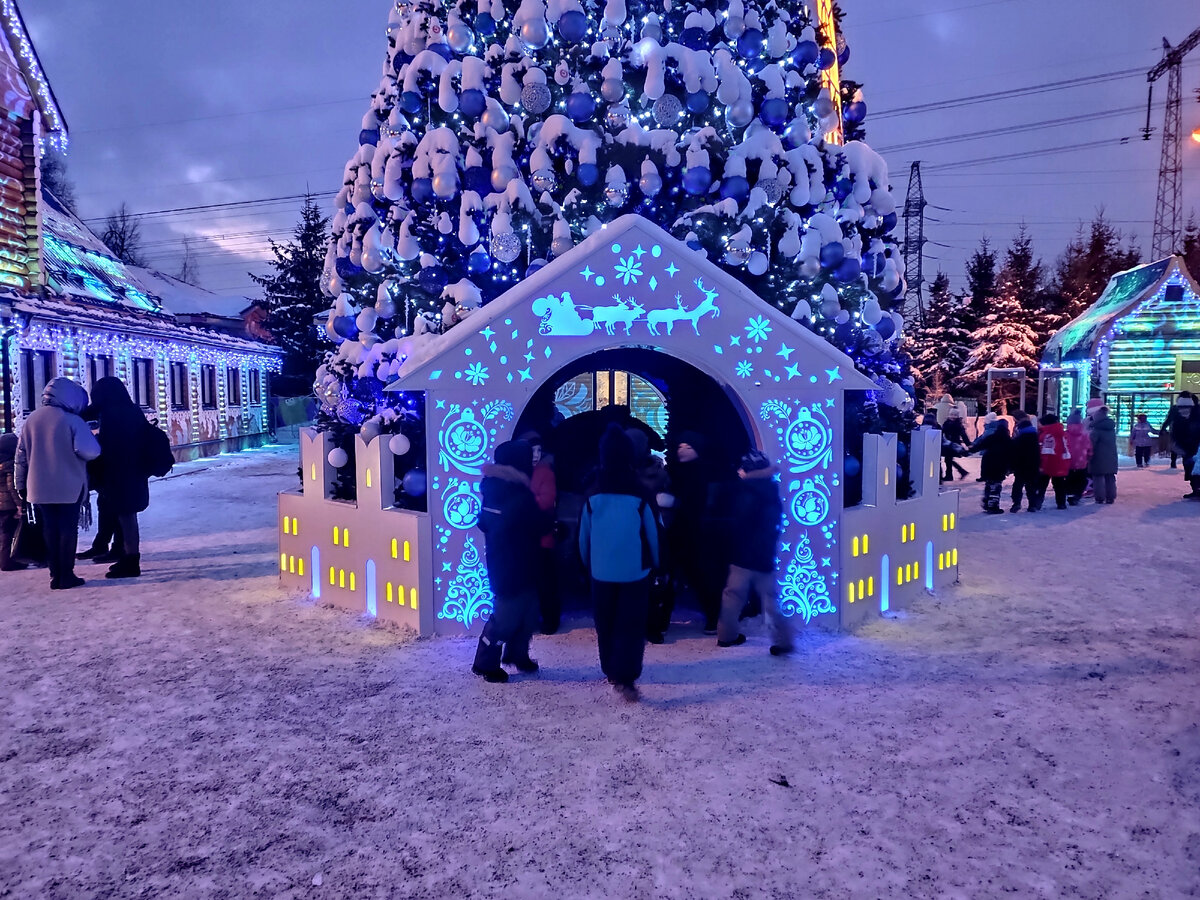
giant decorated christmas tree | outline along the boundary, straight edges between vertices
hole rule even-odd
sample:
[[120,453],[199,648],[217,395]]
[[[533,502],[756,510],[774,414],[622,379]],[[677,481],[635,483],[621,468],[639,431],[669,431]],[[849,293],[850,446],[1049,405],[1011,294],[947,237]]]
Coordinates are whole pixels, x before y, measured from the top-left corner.
[[326,331],[339,346],[318,373],[316,388],[331,426],[396,431],[403,418],[387,408],[381,388],[396,377],[406,358],[609,221],[630,212],[645,216],[729,271],[750,289],[847,352],[897,402],[904,399],[902,362],[895,354],[902,323],[895,310],[904,288],[886,165],[859,137],[866,109],[856,85],[841,78],[850,51],[837,32],[832,2],[713,0],[399,0],[390,12],[386,64],[334,206],[333,234],[322,285],[332,302]]

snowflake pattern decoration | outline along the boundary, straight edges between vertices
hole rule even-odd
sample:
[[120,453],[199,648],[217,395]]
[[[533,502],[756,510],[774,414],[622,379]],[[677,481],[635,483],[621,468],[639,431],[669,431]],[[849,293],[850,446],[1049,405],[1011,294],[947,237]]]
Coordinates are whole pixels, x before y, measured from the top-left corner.
[[464,376],[466,380],[476,387],[481,386],[488,380],[489,376],[488,368],[481,363],[476,362],[468,366],[465,371]]
[[764,316],[758,316],[749,318],[748,324],[744,329],[748,338],[756,343],[761,343],[767,340],[773,329],[769,320]]
[[616,276],[627,286],[632,283],[636,285],[643,272],[640,259],[633,255],[621,260],[615,265]]
[[749,378],[753,373],[754,367],[748,360],[741,360],[736,364],[735,369],[737,375],[742,378]]

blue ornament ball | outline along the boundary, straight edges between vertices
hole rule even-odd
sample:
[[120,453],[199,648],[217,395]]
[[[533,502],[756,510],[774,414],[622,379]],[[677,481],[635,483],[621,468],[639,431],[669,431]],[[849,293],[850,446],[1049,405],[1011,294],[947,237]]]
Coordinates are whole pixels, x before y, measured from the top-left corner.
[[697,166],[685,170],[683,181],[685,190],[692,195],[701,195],[707,192],[712,182],[711,172],[707,167]]
[[883,273],[886,260],[884,255],[880,253],[868,253],[863,257],[862,264],[862,269],[870,278],[879,278]]
[[339,336],[347,340],[353,340],[357,339],[359,332],[354,316],[340,316],[333,319],[333,330]]
[[359,139],[360,146],[370,145],[374,146],[378,144],[380,133],[378,129],[364,129],[360,132]]
[[829,48],[823,47],[820,50],[817,62],[820,69],[827,70],[833,66],[837,59],[835,52]]
[[406,91],[401,94],[400,103],[402,109],[411,114],[416,113],[421,110],[422,103],[422,99],[420,94],[414,91]]
[[468,271],[472,274],[482,274],[488,271],[491,266],[491,261],[487,253],[480,250],[471,253],[468,259]]
[[402,480],[403,491],[410,496],[419,497],[425,494],[427,486],[427,479],[425,471],[421,469],[415,468],[405,473]]
[[589,187],[597,183],[600,174],[598,166],[592,163],[582,163],[578,166],[577,175],[578,179],[584,186]]
[[787,120],[789,111],[787,101],[781,98],[767,98],[761,105],[760,116],[763,122],[770,127],[777,128],[783,125]]
[[845,249],[843,244],[839,241],[833,241],[822,246],[820,253],[820,260],[823,266],[827,268],[835,268],[839,266],[845,258]]
[[686,27],[682,32],[680,38],[680,43],[687,48],[694,50],[699,50],[703,48],[705,40],[705,32],[701,27]]
[[855,333],[855,327],[850,321],[836,326],[834,333],[835,340],[844,345],[848,344],[853,340]]
[[686,246],[690,249],[694,251],[701,251],[703,247],[702,243],[698,240],[690,240],[686,242]]
[[798,67],[803,68],[818,61],[820,54],[820,49],[816,42],[809,40],[798,42],[794,54]]
[[850,46],[845,42],[843,38],[839,35],[837,59],[840,66],[844,66],[848,63],[850,56]]
[[561,15],[557,24],[557,29],[563,39],[571,43],[579,43],[586,35],[588,27],[588,21],[586,16],[583,12],[576,10],[569,10]]
[[594,98],[588,93],[576,92],[568,95],[566,102],[566,112],[573,121],[580,122],[590,119],[594,113],[596,106]]
[[737,48],[739,56],[749,59],[757,59],[763,52],[765,39],[762,31],[755,28],[748,28],[737,38]]
[[486,96],[482,90],[472,88],[463,91],[459,99],[459,109],[464,116],[475,118],[482,115],[486,108]]
[[491,190],[491,170],[482,166],[474,166],[465,170],[463,181],[464,189],[473,191],[481,196],[487,195]]
[[339,256],[336,261],[335,268],[338,276],[343,279],[351,278],[359,274],[363,271],[361,267],[356,265],[346,256]]
[[891,338],[895,333],[895,324],[893,319],[889,316],[884,315],[874,327],[881,337],[886,340]]
[[738,175],[724,177],[721,186],[721,198],[728,199],[741,200],[748,196],[750,189],[750,184],[746,177]]
[[475,29],[480,33],[484,35],[490,35],[494,33],[496,29],[496,21],[490,13],[484,12],[476,16],[475,25]]
[[853,281],[858,278],[861,272],[861,265],[859,259],[853,256],[846,256],[838,265],[835,270],[834,277],[839,281],[843,283],[848,283]]
[[897,213],[893,212],[885,215],[882,219],[882,227],[884,231],[890,231],[895,228],[898,222],[898,218]]
[[846,477],[851,478],[855,477],[861,473],[861,462],[854,456],[846,455],[844,462],[844,473]]
[[414,178],[412,184],[412,190],[411,192],[413,200],[418,203],[426,203],[431,202],[434,198],[434,192],[431,178]]
[[836,181],[834,185],[834,194],[839,202],[844,201],[850,194],[853,188],[852,182],[847,178],[841,178]]
[[843,117],[846,123],[857,124],[862,122],[866,119],[867,109],[865,102],[861,101],[854,101],[847,105],[843,113]]
[[703,91],[689,92],[686,97],[686,106],[689,112],[693,114],[701,114],[708,110],[710,105],[710,98],[708,93]]
[[428,48],[448,61],[453,60],[454,53],[451,47],[446,42],[442,42],[433,45]]

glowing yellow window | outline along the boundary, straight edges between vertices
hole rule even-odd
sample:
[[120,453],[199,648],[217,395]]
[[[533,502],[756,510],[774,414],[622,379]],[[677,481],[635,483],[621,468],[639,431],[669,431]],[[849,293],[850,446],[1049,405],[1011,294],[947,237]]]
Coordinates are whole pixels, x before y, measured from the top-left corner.
[[912,580],[913,577],[912,572],[912,565],[908,563],[905,567],[905,577],[906,581]]
[[885,486],[889,485],[890,479],[890,474],[889,470],[885,467],[883,474],[883,482]]
[[411,545],[409,541],[405,541],[403,547],[403,558],[405,562],[411,562]]
[[864,534],[862,538],[862,551],[864,555],[869,554],[869,535]]
[[394,590],[392,582],[386,582],[386,600],[390,603],[394,602]]
[[953,548],[951,552],[952,556],[952,565],[958,565],[957,554],[957,548]]
[[874,595],[874,591],[873,576],[869,577],[867,582],[868,592],[868,596],[873,597]]
[[942,520],[942,528],[944,532],[949,530],[949,516],[943,513]]
[[856,601],[855,592],[855,586],[853,582],[852,582],[847,585],[848,597],[848,602],[852,604]]
[[295,574],[295,570],[296,558],[293,556],[288,556],[288,570],[290,574]]
[[333,526],[333,541],[335,546],[339,546],[341,538],[340,539],[341,531],[338,526]]
[[956,526],[956,513],[950,513],[950,528],[953,530]]
[[351,591],[356,591],[356,579],[355,572],[351,571],[349,575],[349,586]]
[[945,564],[945,553],[940,553],[938,557],[938,567],[939,571],[944,570]]
[[919,562],[914,562],[913,566],[914,578],[920,578],[919,566]]
[[330,567],[329,574],[329,582],[332,587],[335,583],[336,574],[336,570],[334,567]]
[[854,536],[852,540],[852,555],[857,558],[860,554],[860,544],[858,536]]
[[304,574],[304,561],[303,557],[299,557],[297,561],[297,567],[298,571],[297,574],[302,577]]
[[285,535],[290,534],[290,517],[284,517],[283,522],[283,530]]
[[286,570],[287,562],[287,554],[281,552],[280,557],[280,567],[281,571]]
[[410,596],[410,605],[412,609],[416,610],[418,605],[417,599],[418,595],[417,588],[413,587],[410,591],[409,598]]
[[394,559],[398,559],[398,541],[395,537],[391,541],[391,557]]
[[317,468],[315,462],[311,467],[311,480],[316,481],[317,479]]
[[338,575],[338,585],[341,589],[346,587],[346,574],[345,570],[339,570]]
[[397,584],[397,602],[402,607],[406,605],[405,592],[405,587],[401,584]]
[[903,567],[897,567],[896,581],[897,587],[903,584]]
[[350,546],[350,537],[348,528],[342,528],[342,538],[343,546],[348,547]]
[[366,471],[366,485],[368,488],[372,487],[372,471],[369,467]]
[[866,596],[864,588],[865,588],[865,583],[864,579],[859,579],[857,587],[857,593],[860,599]]
[[916,540],[916,527],[915,522],[909,524],[910,540]]
[[293,535],[299,535],[299,526],[297,518],[293,517],[292,520],[292,531]]

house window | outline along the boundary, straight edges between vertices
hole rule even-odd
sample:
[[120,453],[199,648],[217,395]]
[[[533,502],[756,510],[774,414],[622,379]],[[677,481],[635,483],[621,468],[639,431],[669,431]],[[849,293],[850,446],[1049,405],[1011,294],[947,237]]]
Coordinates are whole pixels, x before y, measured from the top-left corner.
[[229,406],[241,406],[241,387],[240,370],[236,368],[227,368],[227,402]]
[[261,374],[259,370],[252,368],[249,372],[249,403],[252,405],[261,405],[262,401],[261,384]]
[[113,365],[113,358],[109,356],[88,354],[87,359],[87,367],[88,387],[89,391],[95,386],[96,382],[102,378],[112,376],[114,372]]
[[156,389],[154,363],[153,359],[141,358],[133,358],[133,376],[132,391],[134,403],[145,409],[153,409],[156,405]]
[[55,354],[53,351],[21,350],[23,409],[26,413],[34,411],[40,405],[42,394],[46,385],[56,376],[57,370]]
[[212,365],[201,365],[200,382],[201,404],[203,409],[217,409],[217,380],[216,367]]
[[170,384],[171,405],[173,410],[185,410],[189,408],[189,378],[187,364],[182,362],[173,362],[170,366],[171,379]]

